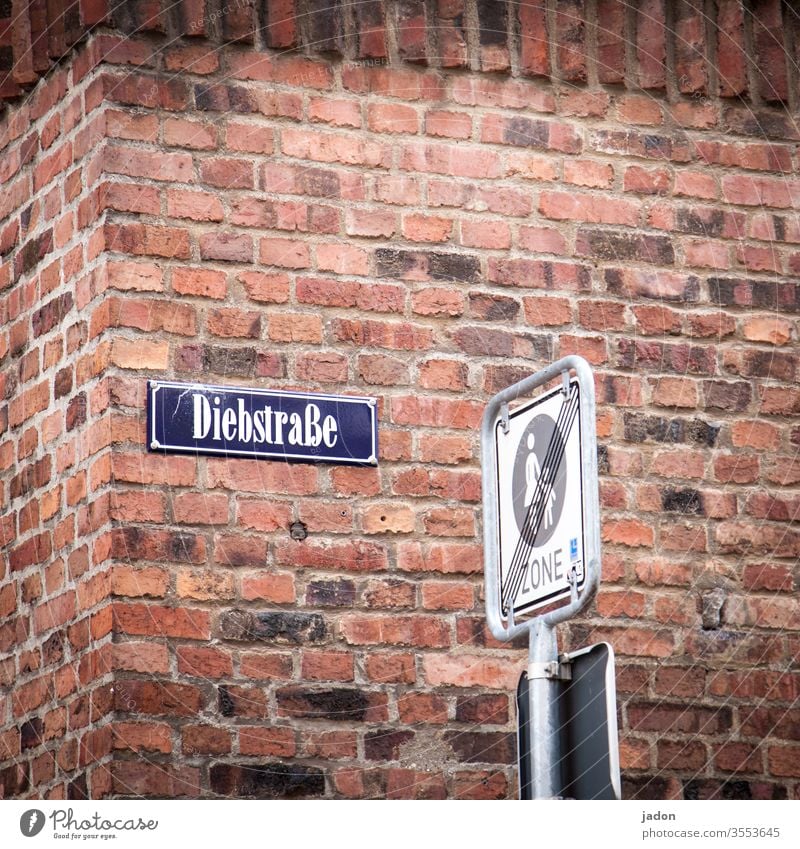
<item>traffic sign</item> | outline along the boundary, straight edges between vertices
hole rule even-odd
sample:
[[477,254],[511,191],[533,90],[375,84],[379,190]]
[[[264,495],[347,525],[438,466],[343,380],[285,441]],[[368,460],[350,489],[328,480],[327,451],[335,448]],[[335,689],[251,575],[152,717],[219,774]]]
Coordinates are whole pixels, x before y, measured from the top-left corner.
[[[559,796],[564,783],[560,774],[558,702],[561,675],[555,627],[583,611],[599,586],[601,567],[600,520],[596,438],[594,380],[589,364],[580,356],[568,355],[491,397],[485,409],[481,427],[482,488],[486,618],[493,637],[504,642],[527,632],[530,641],[526,686],[518,695],[530,718],[527,736],[521,726],[520,747],[530,748],[521,768],[521,784],[536,800]],[[560,386],[512,409],[523,397],[558,380]],[[516,619],[516,615],[538,610],[537,615]]]
[[[557,777],[553,795],[563,798],[582,800],[621,799],[621,791],[616,710],[615,664],[613,648],[607,643],[601,643],[561,656],[558,661],[553,710],[556,717],[550,747]],[[528,674],[523,671],[517,688],[519,795],[522,800],[533,799],[531,721]]]
[[537,398],[496,421],[494,433],[496,454],[498,537],[501,609],[506,616],[510,610],[515,615],[535,610],[571,596],[573,583],[578,590],[582,589],[586,578],[584,528],[580,385],[575,378],[556,389]]
[[562,656],[562,662],[570,668],[571,678],[566,684],[563,696],[564,760],[564,797],[578,799],[621,799],[621,791],[618,740],[614,651],[610,644],[603,642]]

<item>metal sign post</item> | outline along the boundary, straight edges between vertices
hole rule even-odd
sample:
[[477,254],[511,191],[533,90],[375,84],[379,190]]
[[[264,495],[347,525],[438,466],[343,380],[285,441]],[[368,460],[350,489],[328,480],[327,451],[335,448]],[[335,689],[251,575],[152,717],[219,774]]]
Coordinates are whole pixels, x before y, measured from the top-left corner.
[[[526,632],[530,635],[527,679],[530,719],[529,781],[533,798],[544,799],[562,795],[560,755],[561,719],[558,714],[559,684],[570,672],[559,662],[555,626],[578,614],[591,600],[600,582],[601,561],[594,383],[590,367],[582,357],[568,356],[495,395],[489,402],[483,417],[481,433],[487,621],[494,638],[506,641]],[[508,405],[561,377],[560,387],[512,410]],[[519,622],[515,617],[567,599],[566,605]]]

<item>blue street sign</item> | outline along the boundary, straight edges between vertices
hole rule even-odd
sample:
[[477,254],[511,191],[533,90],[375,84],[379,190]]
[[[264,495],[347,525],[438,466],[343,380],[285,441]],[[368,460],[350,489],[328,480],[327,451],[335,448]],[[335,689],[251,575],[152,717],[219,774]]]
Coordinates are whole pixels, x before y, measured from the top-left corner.
[[372,398],[189,384],[166,381],[148,381],[148,444],[151,451],[164,453],[181,452],[278,460],[377,465],[377,400]]

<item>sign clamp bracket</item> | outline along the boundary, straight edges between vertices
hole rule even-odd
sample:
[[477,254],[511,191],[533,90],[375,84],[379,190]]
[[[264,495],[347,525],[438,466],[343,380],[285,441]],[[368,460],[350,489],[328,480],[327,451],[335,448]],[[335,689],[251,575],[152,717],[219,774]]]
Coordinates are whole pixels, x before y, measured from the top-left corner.
[[501,426],[504,433],[508,435],[510,427],[509,412],[509,408],[508,403],[504,403],[501,408]]
[[572,680],[572,663],[562,654],[558,660],[545,662],[534,662],[529,664],[527,674],[529,680],[540,679],[567,681]]

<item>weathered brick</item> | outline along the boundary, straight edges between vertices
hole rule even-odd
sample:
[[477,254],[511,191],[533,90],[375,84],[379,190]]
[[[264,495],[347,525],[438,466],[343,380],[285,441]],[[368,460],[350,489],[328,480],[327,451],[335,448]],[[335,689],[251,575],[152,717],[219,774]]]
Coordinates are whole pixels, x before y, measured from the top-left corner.
[[325,779],[323,771],[318,767],[288,764],[277,761],[260,764],[247,763],[242,765],[219,763],[211,767],[209,777],[211,791],[223,797],[234,797],[280,799],[306,798],[321,796],[325,789]]
[[220,617],[218,623],[218,631],[225,639],[250,641],[257,640],[287,644],[298,645],[304,642],[320,642],[326,637],[327,630],[324,618],[319,614],[278,612],[266,613],[253,613],[248,610],[231,609],[224,612]]

